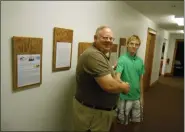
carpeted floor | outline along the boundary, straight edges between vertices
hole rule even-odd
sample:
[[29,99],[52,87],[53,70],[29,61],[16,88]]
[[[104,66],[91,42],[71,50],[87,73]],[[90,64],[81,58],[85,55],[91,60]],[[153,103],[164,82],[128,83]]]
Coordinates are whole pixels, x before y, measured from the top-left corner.
[[[142,132],[184,132],[184,78],[161,77],[160,77],[158,83],[157,83],[146,92],[145,93],[144,117],[144,121],[142,125]],[[115,127],[113,131],[116,132],[130,132],[128,131],[124,131],[120,125],[116,125],[116,129]]]

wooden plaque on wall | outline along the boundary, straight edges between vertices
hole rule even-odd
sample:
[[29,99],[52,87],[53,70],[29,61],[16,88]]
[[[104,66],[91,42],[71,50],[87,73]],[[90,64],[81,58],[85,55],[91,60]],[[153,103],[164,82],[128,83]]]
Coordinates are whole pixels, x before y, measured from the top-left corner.
[[118,57],[120,57],[121,53],[121,49],[122,47],[126,47],[126,38],[120,38],[120,41],[118,53]]
[[13,70],[13,90],[18,90],[21,88],[26,88],[34,85],[38,85],[42,83],[42,47],[43,39],[41,38],[25,37],[21,37],[13,36],[12,40],[12,44],[13,60],[12,66]]
[[55,71],[69,70],[71,67],[72,50],[73,34],[73,30],[69,29],[59,28],[55,27],[54,29],[53,38],[54,36],[53,43],[53,57],[52,70]]
[[113,44],[111,50],[111,52],[117,52],[118,48],[117,50],[118,45],[117,44]]
[[111,48],[111,51],[109,53],[109,59],[112,65],[114,65],[115,61],[116,62],[118,58],[117,59],[118,56],[117,55],[118,51],[117,53],[118,49],[118,45],[117,44],[113,44]]
[[79,42],[78,47],[78,59],[82,53],[89,47],[94,43],[86,42]]

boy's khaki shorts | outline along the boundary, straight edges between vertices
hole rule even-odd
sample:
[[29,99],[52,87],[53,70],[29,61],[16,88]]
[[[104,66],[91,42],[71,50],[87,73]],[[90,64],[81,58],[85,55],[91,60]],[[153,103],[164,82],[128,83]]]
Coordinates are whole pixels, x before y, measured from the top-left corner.
[[141,122],[143,119],[143,111],[141,105],[140,100],[120,100],[119,103],[117,111],[118,112],[118,116],[117,117],[121,124],[125,124],[126,125],[130,122]]

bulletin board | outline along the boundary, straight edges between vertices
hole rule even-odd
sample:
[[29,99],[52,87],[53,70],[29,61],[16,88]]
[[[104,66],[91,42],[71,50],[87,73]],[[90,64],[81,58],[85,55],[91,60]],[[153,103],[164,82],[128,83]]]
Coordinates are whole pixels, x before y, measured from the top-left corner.
[[78,59],[82,53],[89,47],[92,46],[93,43],[87,42],[79,42],[78,47]]
[[120,57],[121,53],[125,52],[124,51],[124,48],[126,48],[126,38],[120,38],[120,41],[118,53],[118,57]]
[[111,52],[117,52],[118,50],[118,44],[113,44],[111,50]]
[[12,39],[12,50],[13,60],[12,64],[13,78],[13,90],[18,90],[23,88],[27,88],[34,85],[40,85],[42,82],[42,46],[43,40],[42,38],[24,37],[13,36]]
[[55,27],[54,29],[53,38],[54,36],[53,41],[53,57],[52,70],[54,71],[58,71],[69,70],[71,67],[72,51],[73,34],[73,30],[69,29],[67,29]]
[[110,54],[109,55],[110,57],[109,58],[111,65],[113,65],[117,62],[118,56],[118,44],[113,44],[111,48]]

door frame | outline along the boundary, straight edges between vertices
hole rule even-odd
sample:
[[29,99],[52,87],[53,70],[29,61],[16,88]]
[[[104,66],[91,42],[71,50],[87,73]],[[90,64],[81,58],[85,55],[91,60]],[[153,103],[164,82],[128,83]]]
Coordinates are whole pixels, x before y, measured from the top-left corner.
[[[161,56],[160,58],[160,67],[159,76],[163,76],[162,71],[162,70],[164,66],[164,61],[165,63],[164,59],[164,55],[165,51],[167,47],[166,48],[167,40],[168,39],[164,38],[162,46],[161,54],[162,56],[162,52],[163,54],[163,60],[161,62]],[[163,45],[164,47],[164,54],[163,52],[162,50],[163,50]]]
[[[146,74],[145,75],[144,73],[143,81],[144,91],[148,91],[148,90],[151,85],[151,83],[150,85],[152,73],[153,65],[153,61],[154,57],[155,49],[156,37],[157,31],[153,30],[155,29],[149,28],[148,27],[147,34],[146,48],[145,53],[145,60],[144,65],[147,66],[146,65],[150,62],[147,62],[148,52],[149,54],[149,49],[151,45],[148,45],[148,40],[149,34],[153,34],[155,38],[154,39],[153,47],[155,48],[152,49],[153,51],[152,57],[153,56],[151,59],[152,59],[151,67],[150,76],[150,80],[148,80],[149,82],[146,82],[147,79],[145,78],[147,77]],[[146,71],[147,70],[149,69],[147,67],[145,67],[145,74],[147,72],[148,72],[150,71]],[[149,86],[145,86],[148,84],[149,84]]]
[[184,39],[176,39],[175,44],[174,52],[173,57],[171,69],[171,75],[173,75],[174,71],[174,67],[176,55],[177,46],[178,42],[184,42]]

